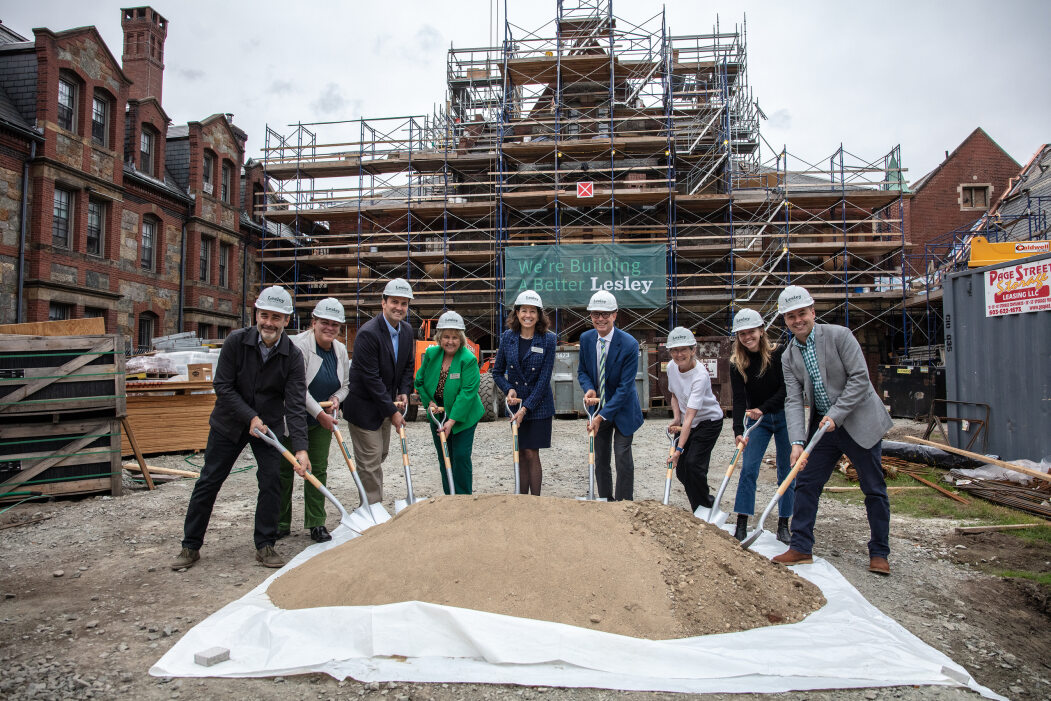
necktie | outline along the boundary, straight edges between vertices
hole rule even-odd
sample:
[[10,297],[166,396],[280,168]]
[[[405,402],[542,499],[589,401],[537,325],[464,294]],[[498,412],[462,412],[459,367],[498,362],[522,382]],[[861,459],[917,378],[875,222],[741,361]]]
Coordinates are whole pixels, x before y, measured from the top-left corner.
[[605,398],[605,372],[606,350],[606,339],[600,338],[600,348],[598,364],[599,405],[599,410],[604,406]]

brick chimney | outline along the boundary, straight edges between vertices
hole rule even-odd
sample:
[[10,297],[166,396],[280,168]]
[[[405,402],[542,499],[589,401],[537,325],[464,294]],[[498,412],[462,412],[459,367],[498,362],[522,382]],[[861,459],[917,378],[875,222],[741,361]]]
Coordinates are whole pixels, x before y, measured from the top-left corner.
[[162,94],[164,45],[166,37],[168,21],[150,7],[146,7],[126,8],[121,10],[122,16],[121,24],[124,34],[124,45],[122,59],[122,67],[125,73],[133,82],[130,91],[130,98],[139,100],[149,97],[153,97],[162,104]]

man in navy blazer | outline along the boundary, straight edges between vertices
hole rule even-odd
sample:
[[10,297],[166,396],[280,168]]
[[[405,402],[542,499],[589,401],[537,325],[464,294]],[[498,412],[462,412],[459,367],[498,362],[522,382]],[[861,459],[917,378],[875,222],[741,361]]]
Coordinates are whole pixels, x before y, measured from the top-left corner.
[[[594,329],[586,331],[580,338],[578,370],[578,381],[586,397],[599,397],[599,412],[594,420],[595,435],[595,477],[598,496],[605,499],[633,500],[633,461],[631,449],[633,434],[643,425],[643,417],[636,388],[639,352],[639,343],[628,334],[616,328],[617,304],[615,297],[609,292],[600,290],[593,295],[587,307]],[[611,466],[611,442],[617,470],[616,487],[612,489]]]
[[[397,278],[387,283],[382,296],[381,313],[361,326],[355,336],[348,385],[348,396],[341,406],[349,425],[357,469],[370,504],[382,501],[382,463],[388,454],[391,426],[398,429],[406,423],[402,411],[406,408],[414,370],[414,331],[406,319],[413,294],[407,280]],[[402,402],[400,411],[395,402]]]

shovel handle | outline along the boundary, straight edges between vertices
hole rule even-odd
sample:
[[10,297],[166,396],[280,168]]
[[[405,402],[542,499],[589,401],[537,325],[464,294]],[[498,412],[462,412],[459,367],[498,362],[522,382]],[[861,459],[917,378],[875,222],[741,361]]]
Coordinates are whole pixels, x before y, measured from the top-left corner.
[[[295,456],[277,440],[276,436],[273,431],[268,429],[268,434],[263,434],[257,429],[253,431],[256,436],[268,443],[281,452],[282,456],[293,465],[302,469],[301,465]],[[316,487],[320,487],[320,482],[308,471],[304,471],[302,477]]]
[[827,429],[827,424],[821,424],[813,436],[804,449],[790,472],[778,487],[777,496],[779,499],[784,494],[788,487],[802,469],[811,453],[814,448],[823,436]]

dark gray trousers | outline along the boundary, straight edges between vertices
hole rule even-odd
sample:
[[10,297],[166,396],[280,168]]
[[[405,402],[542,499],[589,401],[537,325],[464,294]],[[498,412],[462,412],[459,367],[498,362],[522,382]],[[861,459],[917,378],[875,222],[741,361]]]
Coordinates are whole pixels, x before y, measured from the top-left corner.
[[[634,467],[631,446],[634,435],[625,435],[616,429],[612,421],[603,420],[595,437],[595,463],[597,495],[601,498],[617,500],[633,500],[633,479]],[[613,489],[610,460],[612,452],[615,460],[616,470],[616,485]]]

